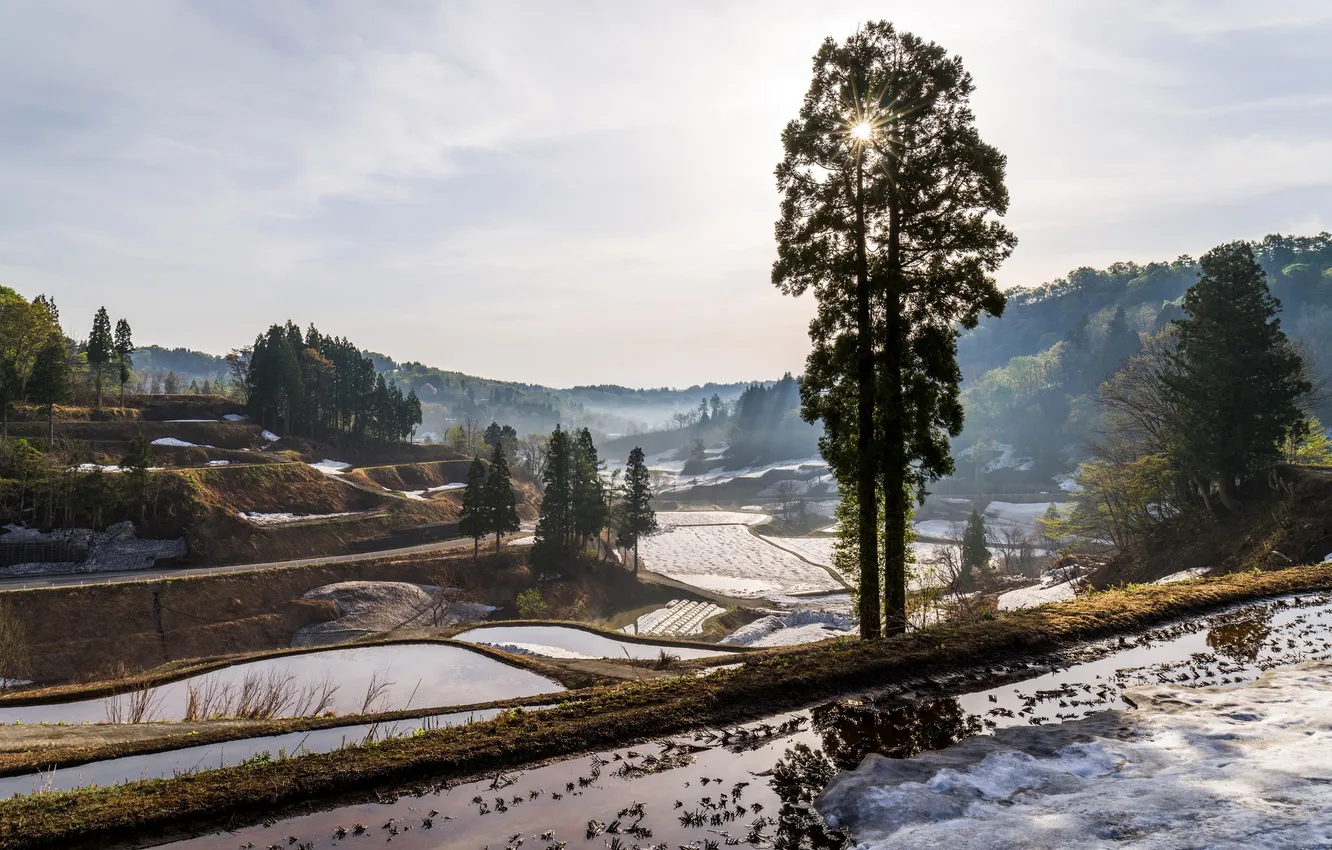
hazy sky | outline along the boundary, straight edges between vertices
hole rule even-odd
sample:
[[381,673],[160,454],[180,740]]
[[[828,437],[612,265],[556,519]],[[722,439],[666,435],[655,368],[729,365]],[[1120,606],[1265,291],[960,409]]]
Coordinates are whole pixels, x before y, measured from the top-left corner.
[[1171,258],[1235,238],[1332,229],[1332,7],[1326,0],[862,2],[381,2],[5,0],[0,9],[0,281],[27,295],[54,294],[72,335],[83,336],[98,304],[130,319],[138,341],[224,352],[288,316],[397,357],[489,376],[559,385],[594,382],[661,386],[770,377],[802,368],[811,303],[783,296],[770,284],[780,128],[797,112],[820,40],[848,35],[859,21],[884,17],[961,55],[977,82],[975,105],[982,134],[1009,156],[1010,224],[1022,243],[999,277],[1004,286],[1045,282],[1081,265]]

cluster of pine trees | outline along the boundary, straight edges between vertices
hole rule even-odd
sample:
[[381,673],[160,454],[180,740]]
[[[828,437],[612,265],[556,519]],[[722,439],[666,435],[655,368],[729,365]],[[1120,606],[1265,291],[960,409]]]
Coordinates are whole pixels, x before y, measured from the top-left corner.
[[284,325],[274,325],[256,339],[252,348],[235,351],[227,358],[244,383],[250,415],[258,422],[286,436],[296,435],[322,439],[345,434],[357,440],[402,441],[409,439],[422,421],[421,403],[412,389],[404,395],[401,388],[376,372],[374,361],[347,339],[322,334],[312,323],[304,333],[290,320]]
[[609,536],[603,537],[603,532],[613,531],[616,546],[634,550],[634,571],[638,570],[638,541],[657,530],[656,516],[649,503],[652,497],[650,477],[641,447],[631,451],[623,482],[613,476],[609,484],[602,476],[602,465],[589,430],[584,428],[572,433],[558,426],[549,438],[541,472],[543,493],[532,556],[537,563],[554,565],[571,556],[576,556],[595,545],[598,557],[610,557]]
[[502,534],[519,531],[520,525],[505,447],[503,441],[495,440],[488,466],[478,455],[474,459],[469,469],[466,489],[464,490],[459,527],[460,536],[474,538],[474,557],[479,556],[479,541],[492,533],[495,537],[495,552],[499,554]]

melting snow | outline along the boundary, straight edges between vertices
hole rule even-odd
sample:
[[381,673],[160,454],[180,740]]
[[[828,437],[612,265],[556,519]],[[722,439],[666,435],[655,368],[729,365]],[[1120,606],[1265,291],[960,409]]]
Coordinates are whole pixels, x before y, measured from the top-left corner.
[[297,522],[332,519],[357,515],[358,512],[345,512],[309,515],[300,515],[282,512],[274,513],[246,512],[239,512],[240,517],[256,525],[276,525]]
[[755,621],[739,629],[719,642],[726,645],[761,647],[787,646],[814,642],[855,634],[851,620],[847,615],[831,611],[815,610],[805,610],[786,615],[771,615]]
[[1076,589],[1082,581],[1078,577],[1067,581],[1040,585],[1006,592],[998,597],[998,607],[1003,611],[1036,606],[1048,603],[1070,600],[1076,597]]
[[245,421],[249,418],[242,414],[231,413],[223,416],[223,419],[230,422],[236,422]]
[[174,447],[189,447],[216,448],[213,446],[196,444],[172,437],[162,437],[152,441],[152,445]]
[[1142,712],[1108,712],[1062,725],[1000,729],[993,737],[974,738],[937,753],[900,761],[870,754],[856,770],[836,776],[815,805],[829,823],[847,829],[858,846],[870,850],[944,846],[956,850],[1021,847],[1048,850],[1071,847],[1178,849],[1327,847],[1332,838],[1332,682],[1332,665],[1323,664],[1267,673],[1255,684],[1239,689],[1145,688],[1132,693]]
[[261,437],[265,440],[271,442],[276,442],[280,440],[280,436],[275,434],[272,432],[264,429],[261,433]]
[[1185,570],[1168,575],[1155,581],[1154,584],[1165,584],[1197,578],[1206,576],[1210,569],[1205,567]]
[[329,459],[324,459],[318,462],[310,464],[311,467],[325,474],[340,474],[351,467],[351,464]]

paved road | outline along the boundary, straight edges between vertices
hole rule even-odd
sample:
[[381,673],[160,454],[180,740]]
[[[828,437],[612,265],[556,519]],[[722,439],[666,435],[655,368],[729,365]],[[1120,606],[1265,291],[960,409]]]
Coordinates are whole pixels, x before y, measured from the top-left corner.
[[317,557],[285,561],[213,567],[187,567],[118,572],[70,574],[46,576],[30,576],[0,579],[0,592],[37,588],[68,586],[85,586],[133,582],[154,581],[188,576],[233,573],[324,564],[344,563],[405,555],[424,554],[472,546],[472,538],[459,538],[446,541],[399,548],[342,555]]

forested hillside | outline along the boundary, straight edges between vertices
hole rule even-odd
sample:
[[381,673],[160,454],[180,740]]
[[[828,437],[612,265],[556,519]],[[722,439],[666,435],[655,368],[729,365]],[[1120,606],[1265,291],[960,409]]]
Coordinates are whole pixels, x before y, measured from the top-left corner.
[[[1099,432],[1099,411],[1094,398],[1095,388],[1138,350],[1140,335],[1154,333],[1182,315],[1178,302],[1199,277],[1198,263],[1186,256],[1173,261],[1146,264],[1118,263],[1102,270],[1081,268],[1045,286],[1008,290],[1008,305],[1001,319],[988,318],[959,341],[959,360],[966,377],[963,399],[967,415],[966,428],[953,448],[981,460],[995,456],[989,441],[1012,445],[1015,456],[1029,458],[1046,471],[1063,469],[1082,456],[1082,447]],[[1332,360],[1332,236],[1326,233],[1311,237],[1268,236],[1256,246],[1255,255],[1282,307],[1280,318],[1283,329],[1302,349],[1316,376],[1326,379]]]

